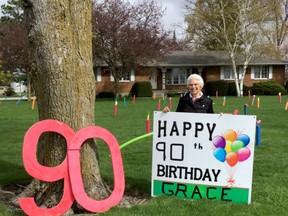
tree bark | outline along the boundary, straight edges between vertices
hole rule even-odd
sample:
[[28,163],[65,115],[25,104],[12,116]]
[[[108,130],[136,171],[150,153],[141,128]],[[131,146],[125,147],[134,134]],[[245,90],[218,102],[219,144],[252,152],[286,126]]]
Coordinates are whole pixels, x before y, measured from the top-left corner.
[[[39,120],[50,119],[58,120],[67,124],[76,131],[87,126],[94,125],[95,83],[95,78],[93,73],[92,56],[92,28],[91,24],[92,0],[56,0],[46,1],[40,0],[26,1],[25,14],[29,39],[29,58],[31,61],[31,75],[36,93],[39,116]],[[97,154],[97,148],[95,140],[91,139],[81,147],[81,169],[83,180],[87,194],[95,199],[103,199],[109,196],[109,192],[100,175]],[[50,132],[42,134],[38,143],[38,153],[37,157],[40,164],[51,167],[60,164],[66,156],[67,152],[65,141],[59,134]],[[39,186],[28,187],[21,196],[34,196],[38,205],[46,207],[54,206],[61,200],[63,185],[62,181],[52,183],[48,183],[35,180],[31,184]]]

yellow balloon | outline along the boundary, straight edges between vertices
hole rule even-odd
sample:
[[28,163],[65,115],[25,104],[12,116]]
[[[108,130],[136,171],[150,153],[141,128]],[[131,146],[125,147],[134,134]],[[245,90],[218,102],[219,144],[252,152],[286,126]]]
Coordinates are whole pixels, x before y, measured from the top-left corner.
[[231,146],[232,142],[229,140],[227,140],[226,143],[225,149],[227,153],[228,153],[232,151]]

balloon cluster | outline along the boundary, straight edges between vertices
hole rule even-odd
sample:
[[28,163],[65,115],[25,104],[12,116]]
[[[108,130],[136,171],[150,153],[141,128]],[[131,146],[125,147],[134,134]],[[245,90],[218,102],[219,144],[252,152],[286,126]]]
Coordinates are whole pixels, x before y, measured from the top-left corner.
[[221,162],[225,162],[226,161],[230,167],[234,167],[238,162],[241,162],[246,160],[250,157],[251,153],[250,149],[246,146],[250,143],[250,138],[249,136],[245,134],[241,134],[237,135],[237,134],[234,130],[230,129],[226,130],[222,136],[218,135],[214,137],[212,141],[215,148],[213,154],[215,158]]

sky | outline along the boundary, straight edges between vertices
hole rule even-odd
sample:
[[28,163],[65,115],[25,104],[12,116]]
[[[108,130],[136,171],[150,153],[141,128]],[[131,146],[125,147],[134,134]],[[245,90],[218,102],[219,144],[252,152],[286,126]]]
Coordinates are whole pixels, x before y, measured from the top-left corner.
[[[166,12],[163,16],[163,23],[164,27],[166,30],[175,31],[178,38],[184,37],[183,36],[185,26],[184,19],[185,10],[184,8],[185,4],[185,0],[155,0],[165,11]],[[134,3],[138,3],[139,0],[126,0],[133,4]],[[8,3],[7,2],[7,0],[0,0],[0,5]]]

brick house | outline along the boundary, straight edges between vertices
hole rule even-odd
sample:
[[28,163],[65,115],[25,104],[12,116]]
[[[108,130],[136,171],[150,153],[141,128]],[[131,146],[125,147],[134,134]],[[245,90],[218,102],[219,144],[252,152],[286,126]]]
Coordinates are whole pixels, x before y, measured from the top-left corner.
[[[134,83],[138,81],[150,81],[154,92],[180,92],[186,90],[186,79],[191,73],[196,73],[202,76],[205,82],[217,80],[224,80],[228,82],[233,82],[234,80],[229,55],[227,52],[219,51],[205,51],[201,52],[185,51],[174,51],[169,54],[160,62],[153,63],[136,69],[129,72],[124,76],[120,82],[121,90],[121,94],[128,94],[130,91]],[[257,57],[250,61],[249,66],[244,79],[244,85],[248,86],[252,86],[254,82],[259,82],[271,80],[274,80],[283,86],[288,77],[285,69],[288,61]],[[113,91],[113,78],[105,66],[99,66],[95,65],[94,70],[96,81],[96,92]],[[243,70],[243,61],[238,60],[237,63],[237,70]]]

